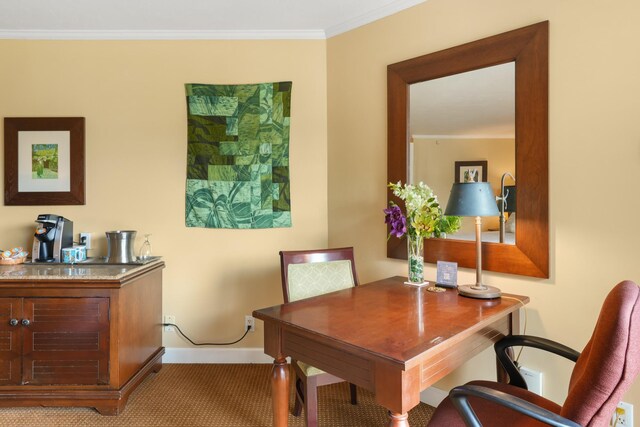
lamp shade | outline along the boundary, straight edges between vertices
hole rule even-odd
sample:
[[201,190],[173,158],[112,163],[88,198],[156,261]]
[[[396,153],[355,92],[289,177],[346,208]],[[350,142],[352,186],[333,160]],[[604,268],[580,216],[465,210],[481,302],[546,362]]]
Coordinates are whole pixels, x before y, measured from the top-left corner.
[[497,207],[492,187],[489,182],[470,182],[466,183],[454,183],[452,187],[449,199],[445,211],[445,215],[462,216],[498,216],[500,213]]

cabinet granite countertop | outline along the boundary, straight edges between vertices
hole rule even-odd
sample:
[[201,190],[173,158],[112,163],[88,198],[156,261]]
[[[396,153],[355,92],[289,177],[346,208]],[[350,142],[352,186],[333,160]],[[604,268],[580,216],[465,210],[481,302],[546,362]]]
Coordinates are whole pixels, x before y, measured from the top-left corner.
[[161,259],[157,259],[148,263],[142,265],[138,264],[77,264],[73,265],[67,264],[28,263],[6,266],[0,266],[0,287],[3,283],[19,281],[31,282],[44,281],[49,282],[59,280],[78,282],[87,281],[95,282],[100,281],[121,283],[146,272],[165,265]]

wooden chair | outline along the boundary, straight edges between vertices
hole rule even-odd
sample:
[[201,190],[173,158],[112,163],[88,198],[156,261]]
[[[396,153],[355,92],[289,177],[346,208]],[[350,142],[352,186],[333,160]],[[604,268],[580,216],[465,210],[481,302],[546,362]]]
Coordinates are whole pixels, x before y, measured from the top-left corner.
[[[280,251],[282,286],[284,301],[286,303],[352,287],[358,285],[353,248],[344,248],[295,251]],[[314,367],[292,359],[296,392],[296,398],[293,412],[294,416],[300,416],[303,402],[305,409],[307,427],[317,427],[317,388],[321,386],[344,381],[344,380]],[[357,404],[356,385],[350,384],[351,404]]]
[[[546,425],[576,427],[583,426],[607,426],[617,405],[636,377],[640,368],[640,288],[632,281],[623,281],[612,289],[603,304],[593,335],[581,353],[550,340],[529,336],[508,336],[494,345],[499,360],[509,375],[510,383],[504,384],[487,381],[474,381],[451,390],[449,397],[438,406],[429,424],[430,427],[442,426],[446,427],[485,426],[541,426]],[[576,362],[570,380],[568,395],[563,405],[559,405],[527,390],[526,383],[506,350],[513,346],[526,346],[548,351]]]

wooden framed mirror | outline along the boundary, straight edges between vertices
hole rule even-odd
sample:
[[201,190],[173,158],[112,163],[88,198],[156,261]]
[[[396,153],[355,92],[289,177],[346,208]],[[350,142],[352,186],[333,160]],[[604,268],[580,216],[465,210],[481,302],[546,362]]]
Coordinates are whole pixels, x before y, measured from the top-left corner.
[[[483,270],[545,278],[549,277],[548,177],[548,42],[549,22],[540,23],[397,63],[388,66],[388,182],[407,182],[409,178],[409,85],[511,62],[515,62],[515,168],[517,176],[516,204],[518,208],[515,232],[517,238],[514,244],[482,242]],[[453,237],[445,239],[426,239],[425,244],[425,262],[434,263],[438,260],[457,262],[460,267],[475,268],[475,245],[473,241],[458,240]],[[388,239],[387,256],[391,258],[407,259],[406,239]],[[389,190],[387,199],[403,206]]]

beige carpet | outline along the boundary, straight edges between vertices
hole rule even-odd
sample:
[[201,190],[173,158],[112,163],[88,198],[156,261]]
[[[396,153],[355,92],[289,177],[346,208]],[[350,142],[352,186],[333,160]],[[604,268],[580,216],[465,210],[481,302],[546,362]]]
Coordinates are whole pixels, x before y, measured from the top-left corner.
[[[152,374],[132,394],[123,413],[118,416],[103,416],[89,408],[0,408],[0,426],[40,427],[81,426],[93,427],[110,426],[200,426],[235,427],[271,426],[272,415],[271,406],[270,375],[271,365],[266,364],[242,365],[182,364],[168,364],[157,374]],[[359,405],[353,406],[349,403],[348,384],[342,383],[319,388],[319,426],[340,426],[359,427],[386,426],[388,421],[386,410],[375,403],[373,394],[358,388]],[[409,421],[412,427],[426,426],[434,408],[425,404],[420,404],[409,413]],[[289,427],[304,427],[304,419],[289,415]]]

